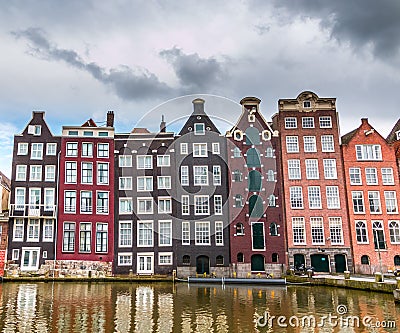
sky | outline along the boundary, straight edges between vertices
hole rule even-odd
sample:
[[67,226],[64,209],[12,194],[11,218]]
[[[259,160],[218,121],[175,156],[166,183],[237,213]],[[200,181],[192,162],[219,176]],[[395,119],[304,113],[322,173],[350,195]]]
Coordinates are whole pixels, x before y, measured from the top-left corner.
[[[127,132],[140,124],[156,131],[163,111],[168,123],[179,118],[180,108],[175,108],[176,104],[182,105],[184,115],[191,112],[191,100],[199,94],[203,96],[222,96],[206,102],[206,112],[226,120],[227,128],[221,128],[221,133],[228,129],[228,123],[241,115],[237,104],[244,96],[256,96],[262,100],[261,111],[268,120],[277,110],[279,98],[296,98],[302,91],[311,90],[321,97],[336,97],[342,135],[359,126],[361,118],[367,117],[376,129],[386,137],[400,115],[397,98],[400,91],[400,0],[345,0],[325,1],[321,0],[177,1],[119,0],[115,1],[95,0],[43,1],[27,0],[0,0],[0,115],[0,170],[10,177],[13,136],[21,132],[29,121],[33,110],[44,110],[46,120],[54,134],[60,134],[62,125],[80,125],[91,117],[100,124],[104,121],[108,110],[114,110],[116,132]],[[225,101],[224,106],[213,107],[213,101]],[[162,109],[170,99],[174,101],[166,111]]]

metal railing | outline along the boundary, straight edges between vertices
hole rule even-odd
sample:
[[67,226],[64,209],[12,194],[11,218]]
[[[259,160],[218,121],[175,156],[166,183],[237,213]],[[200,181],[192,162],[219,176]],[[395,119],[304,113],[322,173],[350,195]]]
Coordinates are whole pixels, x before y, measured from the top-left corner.
[[33,204],[10,204],[10,217],[29,217],[31,218],[44,216],[47,217],[56,217],[57,207],[56,205],[49,205],[39,204],[41,205]]

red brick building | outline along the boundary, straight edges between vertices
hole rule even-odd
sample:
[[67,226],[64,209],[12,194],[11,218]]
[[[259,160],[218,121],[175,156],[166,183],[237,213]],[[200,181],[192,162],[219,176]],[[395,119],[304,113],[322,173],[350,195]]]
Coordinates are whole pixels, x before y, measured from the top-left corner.
[[273,130],[261,114],[259,109],[260,99],[253,97],[246,97],[241,100],[242,113],[235,126],[227,132],[228,144],[228,161],[230,180],[229,204],[230,210],[230,228],[229,226],[231,259],[234,272],[239,276],[245,276],[250,272],[274,273],[274,275],[280,275],[286,262],[285,249],[285,229],[283,207],[283,197],[282,180],[280,166],[280,150],[278,132]]
[[289,265],[298,266],[302,265],[314,267],[316,271],[329,272],[341,272],[352,269],[352,260],[345,194],[340,147],[338,121],[338,116],[336,111],[335,98],[321,98],[312,92],[306,91],[299,94],[296,99],[280,99],[278,103],[279,112],[273,118],[274,128],[278,129],[281,141],[282,153],[282,171],[284,187],[284,197],[286,216],[288,251]]
[[395,146],[390,144],[368,123],[368,119],[362,119],[361,126],[342,137],[342,153],[344,166],[353,250],[355,273],[372,274],[377,271],[385,271],[393,269],[395,265],[400,266],[400,216],[398,206],[399,180],[397,169]]
[[387,142],[393,145],[395,152],[397,160],[397,163],[399,175],[400,177],[400,119],[399,119],[391,131],[387,138]]
[[94,121],[90,119],[81,126],[64,126],[62,132],[60,166],[59,203],[57,242],[57,259],[64,268],[71,269],[76,268],[92,270],[97,269],[101,266],[103,271],[111,272],[113,258],[114,230],[114,139],[113,114],[110,110],[107,116],[107,127],[97,127]]

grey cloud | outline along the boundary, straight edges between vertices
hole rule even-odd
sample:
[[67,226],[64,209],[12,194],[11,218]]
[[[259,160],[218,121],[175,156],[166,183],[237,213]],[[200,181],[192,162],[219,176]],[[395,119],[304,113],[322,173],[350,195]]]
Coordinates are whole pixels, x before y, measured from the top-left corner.
[[177,76],[184,88],[189,91],[194,89],[201,90],[205,89],[210,90],[210,88],[214,87],[224,79],[227,77],[227,72],[225,68],[225,64],[214,58],[201,58],[197,53],[191,54],[184,54],[182,50],[176,47],[161,51],[160,55],[166,59],[172,66]]
[[159,98],[172,95],[173,91],[169,86],[159,80],[156,75],[145,69],[133,69],[127,66],[122,66],[108,70],[109,71],[93,62],[89,63],[85,62],[82,58],[76,51],[60,48],[49,40],[43,30],[38,28],[29,28],[25,30],[11,32],[17,39],[22,38],[28,40],[31,54],[44,59],[56,61],[62,61],[75,68],[86,71],[90,74],[97,80],[112,87],[118,96],[126,100],[137,100],[155,97]]
[[[298,15],[318,18],[322,27],[330,30],[331,36],[341,42],[349,42],[354,49],[366,46],[371,46],[374,56],[383,59],[394,59],[400,53],[400,1],[396,0],[382,0],[378,1],[374,0],[337,0],[333,1],[315,0],[299,0],[295,1],[287,0],[275,0],[275,6],[283,9],[292,15],[298,17]],[[257,1],[257,4],[262,4]]]

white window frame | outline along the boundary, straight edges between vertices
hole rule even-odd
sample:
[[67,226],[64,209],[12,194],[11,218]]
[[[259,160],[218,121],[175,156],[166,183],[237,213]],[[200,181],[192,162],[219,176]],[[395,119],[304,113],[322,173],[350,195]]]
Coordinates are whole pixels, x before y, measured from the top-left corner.
[[304,152],[308,153],[311,152],[317,152],[316,137],[314,136],[303,136],[303,140]]
[[182,195],[181,198],[181,211],[182,215],[190,215],[190,206],[189,195]]
[[188,153],[188,143],[180,143],[180,154],[183,155],[187,155]]
[[223,206],[222,195],[214,195],[214,214],[217,215],[222,215],[223,213]]
[[181,229],[182,231],[182,245],[190,245],[190,222],[186,221],[182,221]]
[[169,167],[171,165],[170,160],[170,155],[158,155],[157,158],[157,166],[160,167]]
[[378,185],[378,179],[377,168],[365,168],[365,172],[366,182],[367,185]]
[[17,218],[14,220],[13,227],[13,242],[23,242],[24,238],[24,236],[25,222],[23,218]]
[[158,189],[171,189],[171,176],[157,176],[157,185]]
[[293,244],[296,245],[305,245],[306,243],[306,238],[305,221],[304,217],[292,217],[292,226]]
[[393,168],[381,168],[382,184],[385,185],[393,185],[395,184],[394,179]]
[[287,153],[298,153],[299,151],[299,143],[298,136],[286,136],[286,147]]
[[[172,213],[172,198],[170,197],[158,197],[158,213],[161,214],[168,214]],[[165,208],[166,206],[167,203],[168,209]],[[168,203],[169,201],[169,205]]]
[[132,190],[133,188],[133,181],[132,177],[119,177],[119,190]]
[[193,157],[208,157],[207,143],[193,143]]
[[330,209],[340,209],[340,205],[339,188],[338,186],[326,186],[326,192],[327,208]]
[[133,253],[131,252],[119,252],[118,255],[118,266],[132,266],[133,262]]
[[[138,220],[137,223],[137,247],[153,247],[154,245],[154,221],[152,220]],[[145,235],[140,233],[143,232],[146,231],[146,233],[146,238],[141,239],[141,236],[145,236]],[[143,228],[141,225],[151,226],[151,228]],[[149,235],[152,237],[147,237]],[[148,234],[147,233],[149,231],[150,231]]]
[[93,143],[91,142],[83,142],[81,148],[81,156],[84,157],[93,157]]
[[[291,209],[304,209],[304,200],[301,186],[291,186],[293,187],[289,187],[290,197],[290,203]],[[297,203],[294,205],[295,201]],[[298,204],[297,202],[298,200]]]
[[219,165],[213,165],[213,185],[216,186],[220,186],[222,183],[222,177],[221,166]]
[[53,219],[44,219],[43,222],[43,228],[42,241],[45,242],[52,242],[54,238],[54,232],[55,220]]
[[[370,212],[372,214],[382,214],[382,209],[381,205],[380,192],[378,191],[368,191],[368,200]],[[371,208],[371,203],[373,202],[374,212]]]
[[19,144],[18,142],[17,149],[17,155],[23,155],[21,156],[28,155],[29,144],[24,142],[20,142]]
[[324,222],[322,217],[310,217],[310,230],[312,245],[325,245],[325,239]]
[[[172,246],[172,236],[173,238],[172,231],[172,220],[159,220],[158,223],[158,246],[163,247],[168,246]],[[163,223],[167,225],[168,226],[169,224],[167,237],[168,242],[164,242],[163,240],[163,236],[162,225]]]
[[[349,173],[350,185],[362,185],[362,181],[361,168],[357,167],[350,167],[349,169]],[[354,180],[359,180],[357,181]]]
[[119,161],[119,167],[121,168],[132,167],[132,155],[120,155],[118,159]]
[[[364,196],[363,191],[353,191],[351,192],[352,196],[351,195],[352,201],[353,213],[356,214],[365,214],[365,207]],[[358,203],[357,206],[358,207],[357,210],[359,211],[355,211],[355,207],[354,205],[355,201],[353,200],[361,200],[362,202],[362,211],[359,210]],[[355,197],[356,194],[361,194],[361,197]]]
[[324,178],[327,179],[337,179],[338,177],[337,170],[337,166],[336,159],[323,159],[324,173]]
[[31,159],[34,160],[42,160],[43,158],[43,143],[31,143]]
[[[137,191],[140,192],[148,192],[153,191],[153,177],[151,176],[138,176],[137,179]],[[148,183],[149,179],[151,181]],[[143,185],[142,187],[142,183],[143,181]]]
[[315,128],[315,124],[314,117],[309,117],[309,116],[307,117],[302,117],[302,128]]
[[97,157],[100,158],[109,158],[109,143],[102,142],[97,144]]
[[78,143],[76,142],[67,142],[66,145],[66,157],[77,157],[78,155]]
[[309,179],[319,179],[319,166],[318,159],[307,159],[305,160],[306,170],[306,178]]
[[[396,191],[384,191],[384,193],[386,212],[388,214],[398,214],[398,210],[397,195]],[[389,208],[391,207],[395,208],[394,210],[390,210]],[[390,198],[389,196],[390,194]]]
[[363,161],[372,160],[382,160],[382,158],[381,145],[356,145],[355,147],[357,160],[365,160]]
[[[133,241],[133,237],[132,239],[133,233],[133,228],[132,221],[130,221],[120,220],[118,224],[118,247],[121,248],[127,248],[132,247]],[[124,226],[124,228],[121,227]]]
[[[173,252],[159,252],[158,255],[158,265],[163,266],[169,265],[167,266],[173,265]],[[169,261],[163,261],[167,258],[169,258]]]
[[320,116],[319,119],[319,127],[322,128],[332,128],[332,117],[330,116]]
[[[119,198],[119,214],[123,215],[124,214],[131,214],[133,211],[133,202],[132,197],[121,197],[123,198]],[[130,209],[127,209],[128,208]]]
[[45,168],[45,181],[48,182],[55,182],[56,178],[56,166],[54,165],[46,165]]
[[209,196],[207,195],[195,195],[194,197],[195,215],[209,215],[210,213]]
[[[137,200],[137,214],[144,215],[153,214],[153,198],[151,197],[138,197]],[[141,209],[144,207],[141,207],[142,203],[145,203],[144,209]],[[148,209],[147,203],[150,202],[150,205]]]
[[26,181],[27,177],[27,165],[16,165],[16,181]]
[[284,119],[285,125],[285,129],[296,129],[297,127],[297,118],[295,117],[285,117]]
[[211,245],[211,241],[210,222],[208,221],[196,221],[195,224],[195,245],[200,245],[202,246],[207,245]]
[[[109,163],[107,162],[98,162],[97,165],[97,185],[109,185],[110,173]],[[100,166],[107,166],[107,168],[105,169],[100,168]]]
[[218,246],[222,246],[224,245],[223,228],[223,222],[221,221],[215,221],[215,245]]
[[197,135],[205,135],[205,124],[203,123],[194,123],[194,134]]
[[308,194],[309,209],[322,209],[322,200],[320,186],[308,186],[307,190]]
[[342,218],[340,217],[330,217],[328,218],[329,224],[330,239],[331,245],[344,245],[343,230]]
[[217,141],[217,143],[212,143],[212,153],[215,154],[220,154],[220,145]]
[[151,155],[138,155],[136,156],[136,160],[137,166],[136,164],[136,169],[139,170],[153,169],[153,156]]
[[321,146],[322,152],[335,152],[334,136],[332,135],[321,135]]
[[[194,182],[194,186],[207,186],[209,185],[208,174],[208,166],[206,165],[194,165],[193,168]],[[205,174],[204,172],[205,170]]]

